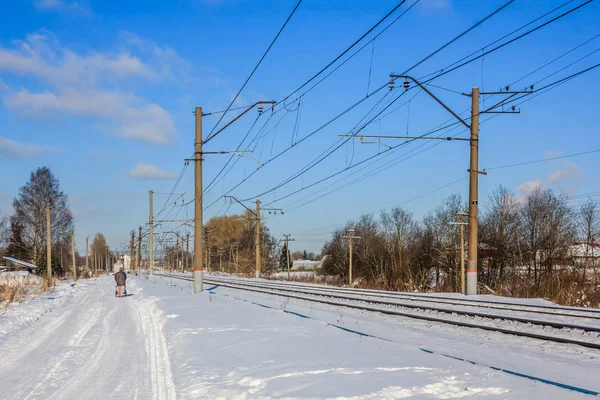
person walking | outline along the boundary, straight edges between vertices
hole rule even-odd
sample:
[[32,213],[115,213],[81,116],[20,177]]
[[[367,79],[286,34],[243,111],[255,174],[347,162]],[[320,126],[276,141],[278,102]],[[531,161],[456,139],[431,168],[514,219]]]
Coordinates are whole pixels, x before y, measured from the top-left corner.
[[119,271],[115,275],[115,279],[117,286],[117,297],[123,297],[126,283],[127,277],[126,273],[124,272],[124,268],[121,267]]

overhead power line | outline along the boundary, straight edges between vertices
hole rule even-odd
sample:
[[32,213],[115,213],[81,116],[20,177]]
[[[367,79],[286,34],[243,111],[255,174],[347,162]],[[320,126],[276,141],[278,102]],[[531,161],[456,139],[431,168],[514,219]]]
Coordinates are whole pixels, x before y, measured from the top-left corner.
[[[600,63],[580,71],[538,89],[531,93],[541,92],[539,95],[544,93],[553,88],[574,78],[592,70],[600,66]],[[320,196],[307,202],[291,208],[290,205],[286,206],[287,211],[290,212],[339,190],[382,171],[380,167],[379,170],[372,171],[364,175],[356,180],[343,185],[342,187],[335,188]],[[579,153],[541,160],[505,166],[498,166],[490,169],[507,168],[513,166],[531,164],[539,162],[547,161],[551,159],[567,158],[568,157],[600,152],[600,149],[587,152]],[[283,196],[268,204],[273,204],[292,195],[300,192],[314,185],[312,184],[304,188]],[[347,171],[347,168],[334,173],[320,180],[315,183],[321,183],[335,176]],[[359,164],[379,156],[379,155],[394,149],[399,146],[407,144],[404,142],[376,155],[368,158],[360,162]],[[407,158],[399,160],[392,160],[393,163],[384,169],[390,168],[390,167],[406,160]],[[481,122],[482,124],[498,116],[497,114]],[[536,95],[525,100],[521,103],[532,100]],[[429,147],[430,148],[440,144],[438,143]],[[457,125],[456,122],[450,125]],[[290,204],[293,205],[297,204],[297,202]],[[421,151],[417,154],[421,153],[426,150]],[[450,127],[446,126],[442,129]],[[328,189],[332,187],[330,185]]]
[[302,0],[299,0],[298,2],[274,38],[246,80],[234,97],[215,125],[210,132],[208,136],[212,135],[215,130],[231,107],[235,102],[254,74],[273,46],[302,2]]
[[[439,77],[464,66],[484,56],[500,49],[511,43],[524,37],[568,15],[574,11],[590,3],[593,0],[590,0],[582,4],[532,29],[478,56],[450,69],[443,69],[435,76],[428,79],[425,83],[427,83]],[[363,102],[367,98],[363,98],[346,110],[301,140],[300,142],[311,136],[328,125]],[[227,192],[226,194],[230,193],[246,181],[268,163],[258,168]],[[272,161],[291,149],[291,147],[286,149],[268,161]],[[388,84],[386,84],[373,91],[373,95],[383,89]],[[548,15],[572,1],[572,0],[545,14]],[[522,27],[503,37],[504,39],[513,33],[522,29]],[[220,199],[216,199],[208,208],[215,204]],[[541,18],[541,17],[525,25],[527,26]],[[449,43],[454,42],[453,38]],[[445,44],[442,48],[446,48]],[[434,53],[439,51],[439,49],[434,52]],[[497,10],[492,13],[495,14]],[[467,31],[471,30],[470,27]],[[455,65],[455,63],[450,65]],[[493,42],[497,43],[498,41]]]
[[549,161],[574,157],[591,154],[600,152],[600,148],[595,150],[592,150],[583,152],[564,155],[560,156],[545,158],[537,160],[505,165],[492,167],[486,169],[487,171],[492,170],[510,168],[514,167],[534,164]]
[[[406,70],[404,73],[408,73],[423,62],[429,59],[461,38],[483,23],[491,18],[513,2],[513,0],[511,0],[501,6],[483,18],[481,21],[477,22],[435,50]],[[274,187],[255,196],[250,197],[244,200],[256,198],[271,192],[287,184],[296,179],[308,170],[312,168],[334,153],[337,150],[351,139],[346,139],[339,145],[322,157],[320,156],[315,159],[310,166],[305,167]],[[372,118],[365,124],[358,128],[358,132],[365,128],[393,104],[405,92],[403,92],[393,100],[380,111],[377,116]],[[388,85],[385,84],[373,93],[375,93]]]

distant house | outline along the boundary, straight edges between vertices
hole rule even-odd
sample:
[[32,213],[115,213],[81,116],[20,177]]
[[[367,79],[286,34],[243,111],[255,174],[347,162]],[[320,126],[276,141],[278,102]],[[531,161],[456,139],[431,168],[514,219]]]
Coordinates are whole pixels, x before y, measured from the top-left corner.
[[296,271],[300,270],[311,271],[316,269],[320,266],[321,262],[321,261],[299,260],[294,260],[292,266],[292,270]]
[[119,262],[123,268],[124,267],[127,271],[128,270],[131,268],[131,256],[129,255],[121,255],[120,258]]
[[17,259],[12,257],[5,256],[2,258],[6,261],[6,266],[1,268],[3,269],[1,270],[12,271],[25,270],[31,273],[36,269],[38,269],[36,265],[29,262]]
[[569,252],[572,258],[575,265],[584,265],[588,267],[596,267],[600,265],[600,243],[593,241],[591,243],[587,242],[576,242],[569,248]]

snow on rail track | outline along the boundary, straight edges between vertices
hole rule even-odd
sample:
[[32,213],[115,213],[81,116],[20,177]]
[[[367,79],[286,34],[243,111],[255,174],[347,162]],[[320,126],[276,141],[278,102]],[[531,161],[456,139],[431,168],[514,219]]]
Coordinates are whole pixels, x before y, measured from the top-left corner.
[[542,314],[589,319],[594,320],[600,320],[600,309],[583,309],[579,307],[574,307],[528,304],[522,304],[511,302],[476,300],[466,298],[432,295],[428,294],[386,291],[369,289],[348,288],[293,282],[258,281],[234,277],[219,277],[213,279],[224,279],[232,281],[249,282],[261,282],[261,285],[267,285],[270,287],[281,286],[286,287],[296,287],[316,290],[326,292],[333,292],[384,298],[408,300],[417,302],[468,306],[476,308],[483,308],[513,311],[533,312],[537,314]]
[[[589,348],[600,349],[600,326],[583,325],[557,321],[535,319],[507,314],[503,315],[470,311],[463,308],[434,307],[427,305],[421,305],[387,301],[359,295],[351,296],[339,294],[334,291],[316,291],[312,288],[302,288],[285,284],[275,284],[263,281],[206,277],[204,282],[231,288],[244,290],[337,306],[352,308],[367,311],[399,316],[497,332],[519,336],[567,344],[573,344]],[[191,280],[190,276],[164,275],[173,278]],[[575,335],[581,338],[576,340]]]

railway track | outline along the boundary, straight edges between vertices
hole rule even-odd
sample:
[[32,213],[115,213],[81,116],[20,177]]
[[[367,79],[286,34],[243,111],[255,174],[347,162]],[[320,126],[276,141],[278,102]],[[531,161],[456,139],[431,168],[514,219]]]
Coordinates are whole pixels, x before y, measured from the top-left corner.
[[365,289],[344,288],[312,284],[289,282],[260,281],[260,283],[238,278],[211,278],[209,279],[218,279],[241,283],[252,282],[261,287],[279,287],[287,289],[291,287],[298,288],[315,290],[324,293],[334,292],[355,295],[361,295],[378,298],[408,300],[417,303],[445,304],[449,305],[488,309],[540,314],[600,321],[600,309],[584,309],[576,307],[569,307],[545,305],[529,305],[497,301],[473,300],[465,298],[461,298],[442,296],[434,296],[423,294],[417,294]]
[[[600,349],[600,325],[587,325],[557,320],[555,315],[553,320],[533,318],[521,315],[498,314],[469,310],[467,305],[462,304],[458,307],[416,303],[415,301],[397,300],[393,301],[364,293],[346,293],[334,288],[317,288],[305,285],[273,283],[266,281],[256,281],[244,279],[205,277],[204,282],[229,288],[266,294],[354,309],[422,320],[484,330],[554,342],[576,345],[594,349]],[[161,276],[191,281],[191,277],[177,275],[155,274]],[[587,318],[564,313],[558,317]],[[520,314],[538,312],[519,309]]]

